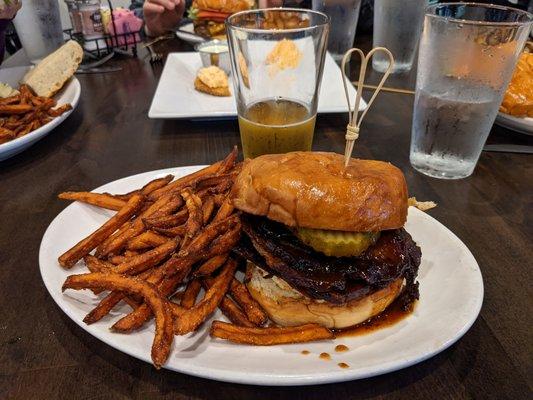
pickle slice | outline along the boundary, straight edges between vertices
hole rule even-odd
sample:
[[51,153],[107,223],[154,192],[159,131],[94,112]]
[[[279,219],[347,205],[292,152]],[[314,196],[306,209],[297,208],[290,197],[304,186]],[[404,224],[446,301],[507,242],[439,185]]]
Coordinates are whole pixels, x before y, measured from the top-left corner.
[[294,232],[301,241],[315,250],[323,253],[328,256],[343,257],[357,256],[364,252],[367,248],[376,242],[379,237],[379,232],[354,232],[336,231],[305,228],[299,228]]

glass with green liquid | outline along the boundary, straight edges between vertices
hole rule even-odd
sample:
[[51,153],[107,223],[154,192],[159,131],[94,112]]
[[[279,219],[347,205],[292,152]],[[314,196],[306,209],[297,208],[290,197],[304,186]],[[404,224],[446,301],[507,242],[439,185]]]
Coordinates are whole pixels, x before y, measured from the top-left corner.
[[324,14],[307,10],[277,8],[248,11],[234,14],[226,22],[232,63],[232,69],[242,147],[245,158],[254,158],[263,154],[287,153],[293,151],[311,151],[317,111],[318,97],[322,75],[329,25],[329,18]]

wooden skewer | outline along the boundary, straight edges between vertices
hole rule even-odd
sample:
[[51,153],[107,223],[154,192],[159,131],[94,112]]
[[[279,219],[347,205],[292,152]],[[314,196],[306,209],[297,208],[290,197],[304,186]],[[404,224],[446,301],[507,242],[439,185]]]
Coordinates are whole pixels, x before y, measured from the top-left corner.
[[[395,93],[409,94],[411,95],[415,94],[415,92],[411,90],[403,89],[392,88],[384,86],[380,89],[383,91]],[[363,88],[366,89],[375,89],[378,87],[374,85],[364,84],[363,83]],[[358,83],[359,82],[355,81],[353,83],[356,87]]]

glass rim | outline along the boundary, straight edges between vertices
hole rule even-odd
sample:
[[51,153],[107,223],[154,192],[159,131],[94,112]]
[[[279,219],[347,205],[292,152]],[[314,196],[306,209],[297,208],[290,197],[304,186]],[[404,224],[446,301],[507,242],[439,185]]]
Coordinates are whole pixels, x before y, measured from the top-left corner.
[[[227,28],[250,33],[263,33],[267,32],[280,33],[291,33],[304,32],[328,25],[330,24],[330,17],[323,13],[318,11],[300,8],[272,7],[270,8],[256,9],[241,11],[233,14],[226,19],[225,24]],[[278,29],[269,29],[249,28],[233,24],[231,20],[247,14],[251,15],[265,12],[265,11],[288,12],[297,12],[301,14],[313,14],[324,18],[323,22],[307,27]]]
[[[521,26],[531,24],[533,23],[533,14],[517,8],[493,4],[470,2],[452,2],[450,3],[441,3],[428,6],[425,10],[425,16],[437,19],[444,19],[454,23],[474,25],[504,26]],[[488,9],[496,9],[515,12],[522,15],[526,16],[528,20],[520,22],[515,21],[503,22],[496,22],[464,19],[437,15],[434,13],[437,8],[449,6],[460,6],[485,8]]]

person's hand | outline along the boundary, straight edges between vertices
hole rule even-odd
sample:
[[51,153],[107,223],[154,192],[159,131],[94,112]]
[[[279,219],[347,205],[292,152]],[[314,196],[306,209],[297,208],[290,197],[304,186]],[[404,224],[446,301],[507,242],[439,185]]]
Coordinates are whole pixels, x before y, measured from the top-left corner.
[[146,0],[143,5],[143,9],[146,33],[150,36],[158,36],[176,28],[183,15],[185,8],[185,0]]
[[12,1],[6,3],[5,0],[0,0],[0,19],[13,19],[18,11],[21,7],[22,6],[21,2],[17,0],[18,1],[10,0]]

